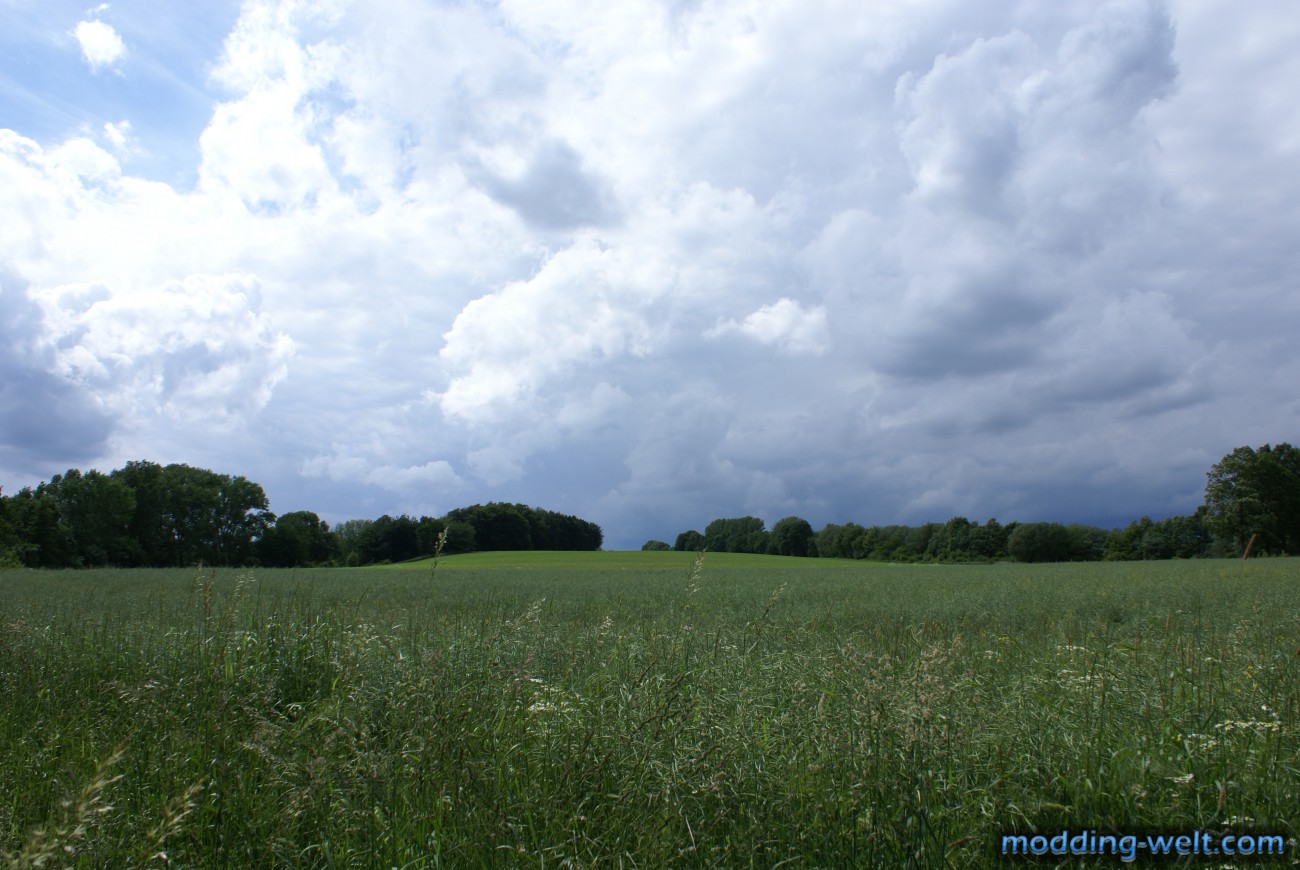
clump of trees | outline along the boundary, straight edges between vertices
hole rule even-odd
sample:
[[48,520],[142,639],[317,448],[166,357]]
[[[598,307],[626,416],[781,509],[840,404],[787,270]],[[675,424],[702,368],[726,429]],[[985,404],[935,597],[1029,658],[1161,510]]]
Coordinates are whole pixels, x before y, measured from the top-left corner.
[[572,516],[519,504],[490,503],[452,510],[444,520],[449,524],[462,524],[472,529],[474,546],[477,550],[599,550],[603,541],[603,534],[599,525]]
[[[484,550],[598,550],[604,541],[600,526],[576,517],[520,504],[491,503],[455,509],[441,518],[403,516],[348,520],[332,528],[310,510],[273,515],[262,487],[246,478],[178,464],[164,466],[140,460],[110,472],[72,470],[7,497],[0,493],[0,567],[62,568],[87,566],[164,567],[196,564],[277,566],[362,565],[404,561],[434,554],[440,543],[447,554]],[[894,561],[985,561],[1008,559],[1029,562],[1188,558],[1240,554],[1253,538],[1257,554],[1300,555],[1300,450],[1283,443],[1235,449],[1208,471],[1205,503],[1192,515],[1154,521],[1145,516],[1123,529],[1108,530],[1082,524],[973,522],[963,517],[918,526],[829,524],[816,533],[807,521],[794,515],[780,520],[769,530],[758,517],[721,518],[678,535],[670,549]],[[642,550],[669,550],[668,543],[651,539]]]
[[1214,535],[1242,551],[1254,535],[1259,535],[1258,550],[1276,554],[1300,554],[1300,450],[1286,443],[1275,446],[1266,444],[1257,450],[1246,447],[1236,448],[1212,468],[1208,475],[1205,520]]
[[244,564],[254,561],[259,541],[274,521],[263,488],[241,476],[230,476],[181,464],[164,465],[136,461],[109,473],[72,469],[45,482],[0,500],[4,529],[0,539],[6,541],[0,560],[32,567],[51,568],[90,566],[181,566],[202,562],[215,565]]
[[442,539],[444,553],[523,549],[598,550],[604,541],[600,526],[576,517],[519,504],[492,503],[456,509],[441,518],[384,515],[374,520],[348,520],[333,529],[313,511],[295,511],[276,517],[261,486],[241,476],[233,476],[180,464],[165,465],[140,460],[108,473],[73,469],[6,498],[0,492],[0,567],[66,568],[71,567],[172,567],[196,564],[289,567],[319,565],[361,565],[404,561],[434,554]]
[[864,527],[855,523],[829,524],[815,534],[807,522],[797,517],[787,517],[769,531],[752,529],[741,536],[713,538],[718,547],[710,546],[710,535],[694,531],[682,532],[672,549],[692,551],[705,549],[721,551],[901,562],[985,562],[1001,560],[1036,562],[1182,558],[1211,555],[1217,552],[1202,522],[1203,511],[1192,517],[1176,517],[1156,523],[1145,517],[1122,530],[1108,530],[1090,525],[1041,522],[1000,524],[995,518],[979,524],[962,517],[918,526],[892,525]]
[[1192,516],[1175,516],[1156,522],[1145,516],[1123,529],[1110,532],[1105,544],[1104,559],[1125,561],[1179,558],[1191,558],[1218,555],[1230,555],[1237,551],[1213,538],[1207,523],[1207,508],[1201,505]]
[[804,556],[817,556],[815,536],[810,524],[802,518],[792,516],[781,519],[768,531],[762,518],[747,517],[716,519],[708,525],[703,533],[693,530],[680,533],[672,549],[679,551],[698,551],[703,549],[718,552]]
[[1122,529],[1109,530],[1089,525],[1042,522],[1000,524],[995,518],[978,525],[964,517],[916,526],[892,525],[865,527],[855,523],[829,524],[814,534],[806,520],[787,516],[768,531],[759,517],[713,520],[702,533],[693,529],[677,535],[674,551],[713,551],[895,561],[988,561],[1008,559],[1026,562],[1165,559],[1239,555],[1254,536],[1258,536],[1254,552],[1279,555],[1300,554],[1300,450],[1285,444],[1237,448],[1212,467],[1207,476],[1206,502],[1190,516],[1175,516],[1156,522],[1145,516]]

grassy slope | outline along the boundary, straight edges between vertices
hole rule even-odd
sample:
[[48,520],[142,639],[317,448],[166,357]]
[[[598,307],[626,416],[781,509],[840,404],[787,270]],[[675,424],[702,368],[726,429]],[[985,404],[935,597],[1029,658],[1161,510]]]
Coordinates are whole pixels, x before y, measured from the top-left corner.
[[[442,557],[438,562],[439,568],[448,570],[516,568],[569,569],[587,571],[613,571],[629,569],[671,570],[684,571],[690,567],[697,554],[671,551],[504,551],[462,554]],[[818,559],[726,553],[710,553],[706,555],[710,570],[733,569],[841,568],[847,565],[864,565],[868,563],[839,559]],[[383,567],[394,569],[412,569],[427,570],[434,564],[431,558]]]
[[996,834],[1007,827],[1212,829],[1229,822],[1295,834],[1300,826],[1300,618],[1294,604],[1300,561],[1284,560],[1083,565],[905,566],[709,554],[695,573],[688,553],[483,553],[444,558],[437,567],[196,574],[187,571],[0,572],[0,846],[19,866],[47,855],[87,866],[161,865],[161,851],[177,866],[674,866],[997,866]]

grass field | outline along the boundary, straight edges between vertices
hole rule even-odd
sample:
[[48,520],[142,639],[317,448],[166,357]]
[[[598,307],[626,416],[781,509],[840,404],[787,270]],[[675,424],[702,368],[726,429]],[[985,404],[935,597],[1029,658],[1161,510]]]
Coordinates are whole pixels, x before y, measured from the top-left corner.
[[[712,554],[650,553],[493,554],[447,557],[432,565],[336,570],[0,572],[0,861],[12,866],[339,867],[997,867],[1003,831],[1269,831],[1290,839],[1280,866],[1300,866],[1300,561],[1282,560],[1047,565],[913,566]],[[1170,866],[1254,866],[1200,856]],[[1057,866],[1096,866],[1117,860],[1057,858]]]

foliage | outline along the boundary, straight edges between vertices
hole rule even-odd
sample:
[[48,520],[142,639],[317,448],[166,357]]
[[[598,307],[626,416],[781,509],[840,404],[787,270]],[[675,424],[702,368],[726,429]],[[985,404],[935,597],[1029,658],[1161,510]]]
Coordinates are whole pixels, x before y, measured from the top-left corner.
[[991,560],[999,557],[1007,552],[1007,544],[1010,533],[1009,529],[1003,526],[994,518],[990,518],[981,526],[972,526],[969,535],[969,544],[971,556],[978,559]]
[[642,551],[670,551],[672,548],[665,542],[652,539],[646,542],[641,548]]
[[135,546],[129,534],[129,524],[135,508],[135,494],[125,483],[94,470],[83,473],[71,468],[63,475],[56,475],[46,484],[39,485],[36,490],[37,496],[49,496],[58,511],[60,522],[67,531],[74,550],[73,563],[86,566],[100,566],[116,564],[132,564]]
[[713,520],[705,529],[703,536],[704,547],[713,552],[762,553],[767,552],[768,538],[764,521],[756,517],[747,517]]
[[1104,546],[1104,558],[1111,560],[1134,560],[1184,558],[1192,558],[1207,555],[1212,546],[1211,535],[1205,523],[1206,508],[1203,506],[1191,517],[1173,517],[1157,522],[1145,516],[1121,530],[1116,530],[1109,535]]
[[[829,524],[815,534],[809,554],[828,558],[861,559],[874,561],[985,562],[1016,558],[1023,561],[1067,561],[1128,560],[1203,557],[1212,554],[1212,543],[1203,522],[1203,509],[1191,517],[1173,517],[1155,524],[1146,518],[1124,530],[1111,531],[1087,524],[1001,524],[993,518],[980,525],[960,516],[943,523],[930,523],[915,527],[898,525],[864,527],[855,523]],[[1011,538],[1016,537],[1015,552],[1011,548]]]
[[165,539],[169,541],[173,555],[171,564],[181,566],[199,563],[215,565],[245,565],[252,561],[254,543],[274,520],[262,487],[242,476],[230,476],[181,464],[174,464],[163,467],[164,502],[162,519]]
[[180,566],[198,564],[285,567],[341,564],[349,566],[401,562],[433,554],[444,531],[446,554],[499,549],[599,550],[604,536],[599,526],[576,517],[518,504],[491,503],[453,510],[445,518],[398,516],[343,521],[334,530],[313,511],[295,511],[276,518],[261,486],[241,476],[232,476],[181,464],[163,465],[135,460],[108,474],[71,469],[14,496],[0,496],[0,567],[18,565],[35,568]]
[[261,565],[273,567],[289,567],[327,564],[334,560],[335,548],[328,524],[322,521],[315,512],[299,511],[280,515],[271,527],[265,530],[257,543],[256,549],[258,561]]
[[770,554],[803,557],[817,555],[816,541],[812,527],[806,520],[795,516],[790,516],[777,521],[771,530],[766,551]]
[[705,539],[703,534],[695,530],[688,530],[679,534],[675,540],[673,548],[676,551],[697,552],[704,549],[705,545]]
[[445,552],[449,555],[476,551],[475,527],[467,522],[449,521],[446,527]]
[[369,527],[375,522],[369,519],[350,519],[337,523],[333,529],[334,544],[341,564],[348,567],[356,567],[362,564],[361,552],[362,548],[362,542],[367,539]]
[[1071,551],[1071,535],[1066,527],[1058,523],[1024,523],[1018,525],[1008,538],[1008,551],[1010,556],[1018,561],[1027,562],[1052,562],[1067,561]]
[[25,548],[25,545],[10,521],[10,511],[9,502],[2,496],[4,491],[0,490],[0,568],[10,568],[21,567],[23,563],[21,555]]
[[1259,534],[1259,551],[1276,554],[1300,554],[1300,450],[1285,442],[1274,447],[1267,444],[1257,450],[1246,447],[1235,448],[1207,473],[1205,521],[1212,533],[1239,552],[1243,551],[1253,535]]
[[1072,523],[1065,526],[1069,543],[1067,551],[1067,561],[1099,561],[1104,557],[1106,545],[1112,532],[1097,527],[1076,523]]
[[[294,566],[341,564],[351,566],[402,562],[431,555],[445,532],[444,552],[548,550],[599,550],[604,538],[599,526],[576,517],[519,504],[493,502],[455,509],[442,518],[401,516],[348,520],[332,528],[311,511],[296,511],[276,519],[260,486],[246,479],[176,464],[165,466],[138,460],[108,474],[73,469],[8,498],[0,494],[0,565],[52,568],[84,566],[177,566],[191,564]],[[1146,517],[1114,531],[1081,524],[973,522],[960,515],[940,524],[870,526],[829,524],[817,533],[807,521],[795,516],[781,518],[770,531],[759,517],[721,518],[676,536],[673,551],[814,556],[878,561],[933,562],[1150,560],[1236,554],[1258,533],[1260,554],[1300,554],[1300,451],[1283,442],[1275,447],[1237,448],[1215,465],[1207,475],[1206,504],[1193,515],[1154,521]],[[644,548],[667,549],[666,542],[649,541]]]
[[126,566],[165,566],[175,564],[173,545],[174,532],[166,522],[167,506],[173,499],[168,490],[175,476],[169,476],[161,465],[146,461],[130,461],[123,468],[111,471],[109,476],[130,488],[135,500],[134,508],[127,522],[127,533],[133,545],[134,555]]
[[603,541],[603,533],[598,525],[576,517],[520,504],[494,503],[455,509],[446,515],[445,521],[466,523],[473,528],[475,548],[482,550],[599,550]]
[[49,492],[38,487],[38,489],[24,488],[14,496],[7,499],[7,508],[13,530],[22,543],[12,551],[19,555],[25,567],[40,568],[57,568],[77,566],[76,544],[71,531],[61,517],[55,500]]
[[849,523],[844,525],[829,524],[816,534],[815,539],[816,550],[819,556],[830,558],[863,558],[857,546],[866,529],[854,523]]

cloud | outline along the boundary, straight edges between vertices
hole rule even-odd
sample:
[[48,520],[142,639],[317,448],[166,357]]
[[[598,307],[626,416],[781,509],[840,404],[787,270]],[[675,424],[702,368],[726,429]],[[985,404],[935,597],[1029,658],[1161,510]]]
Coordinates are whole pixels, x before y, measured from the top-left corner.
[[51,350],[41,339],[43,319],[39,308],[28,296],[24,281],[10,269],[0,266],[0,323],[4,324],[4,341],[0,343],[0,467],[29,469],[41,467],[48,463],[74,463],[95,457],[104,449],[112,428],[111,418],[100,411],[89,392],[65,381],[49,371]]
[[434,396],[445,415],[474,424],[496,421],[533,402],[539,393],[576,370],[607,366],[629,357],[643,357],[651,352],[658,339],[651,310],[671,282],[670,269],[625,250],[608,250],[590,237],[552,257],[531,279],[510,283],[499,291],[473,300],[462,309],[446,334],[439,357],[454,375],[447,388]]
[[829,335],[825,307],[819,306],[806,310],[792,299],[782,298],[776,302],[762,307],[748,315],[740,322],[729,320],[708,331],[706,336],[715,337],[733,333],[740,333],[762,344],[776,347],[780,352],[791,355],[821,355],[828,351]]
[[1066,31],[1058,44],[1040,42],[1020,31],[976,41],[958,53],[940,55],[927,73],[901,77],[897,98],[907,120],[899,135],[914,185],[905,198],[897,244],[899,272],[907,276],[904,291],[888,317],[888,339],[875,363],[896,374],[925,378],[996,373],[1039,363],[1045,325],[1095,278],[1098,258],[1146,220],[1160,220],[1158,204],[1164,192],[1154,171],[1154,138],[1140,112],[1170,94],[1175,75],[1170,24],[1155,6],[1104,7],[1096,17]]
[[[92,19],[79,22],[73,33],[81,49],[84,58],[92,71],[97,72],[114,65],[126,55],[126,47],[116,30],[110,25],[102,21]],[[96,12],[106,9],[106,6],[100,6]]]
[[[452,507],[444,499],[529,501],[602,521],[612,546],[633,545],[738,512],[866,522],[943,520],[948,513],[1126,522],[1135,515],[1193,509],[1204,468],[1236,444],[1284,440],[1300,421],[1294,336],[1300,325],[1291,277],[1300,270],[1296,111],[1285,90],[1300,22],[1261,4],[1224,10],[1185,2],[829,5],[812,17],[801,4],[519,3],[444,5],[398,0],[367,3],[246,1],[219,50],[201,56],[212,77],[188,188],[139,178],[135,155],[168,147],[136,108],[60,94],[79,114],[69,136],[0,130],[0,256],[22,280],[24,315],[13,328],[24,355],[6,358],[25,395],[56,398],[102,457],[226,463],[301,506],[340,518]],[[152,33],[130,10],[114,8],[125,34]],[[30,71],[0,68],[31,91]]]
[[426,488],[459,490],[463,486],[463,482],[452,466],[446,460],[436,460],[406,467],[390,464],[374,467],[367,459],[360,457],[347,457],[336,452],[333,456],[322,455],[314,457],[302,463],[301,472],[308,477],[327,476],[334,480],[361,482],[383,488],[401,491]]
[[106,121],[103,126],[104,136],[114,148],[120,151],[127,150],[132,141],[130,121],[125,120],[115,123]]
[[609,225],[618,219],[618,208],[612,195],[601,182],[584,171],[580,155],[564,142],[553,141],[540,144],[524,171],[517,178],[502,177],[485,170],[483,174],[483,185],[495,199],[515,209],[525,220],[541,229],[550,230]]
[[55,347],[54,369],[68,381],[94,391],[101,405],[118,415],[165,414],[185,420],[224,424],[242,422],[265,406],[275,385],[286,376],[293,353],[293,341],[260,313],[260,289],[255,278],[237,275],[195,275],[160,286],[116,294],[104,286],[71,285],[52,288],[41,293]]

